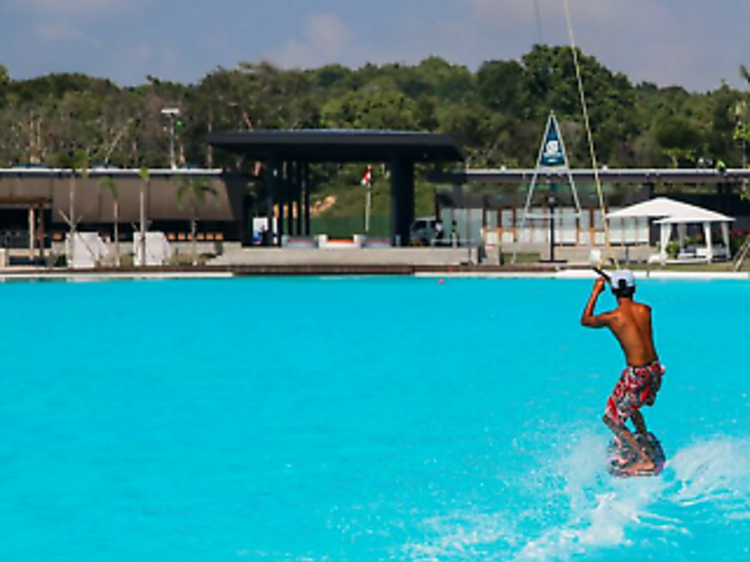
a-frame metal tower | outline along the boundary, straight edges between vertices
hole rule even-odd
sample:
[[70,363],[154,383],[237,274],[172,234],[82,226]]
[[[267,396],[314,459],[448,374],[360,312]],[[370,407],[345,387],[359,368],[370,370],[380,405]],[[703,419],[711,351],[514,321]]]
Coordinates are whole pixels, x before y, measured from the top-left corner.
[[[571,171],[564,142],[557,119],[554,112],[550,112],[527,196],[523,211],[519,232],[524,233],[528,221],[535,219],[550,221],[551,228],[554,218],[553,207],[549,213],[534,214],[530,212],[534,193],[537,187],[540,173],[552,170],[556,172],[563,171],[567,178],[576,210],[576,216],[580,217],[582,212],[577,190]],[[517,253],[518,243],[516,243],[512,263],[515,264]]]

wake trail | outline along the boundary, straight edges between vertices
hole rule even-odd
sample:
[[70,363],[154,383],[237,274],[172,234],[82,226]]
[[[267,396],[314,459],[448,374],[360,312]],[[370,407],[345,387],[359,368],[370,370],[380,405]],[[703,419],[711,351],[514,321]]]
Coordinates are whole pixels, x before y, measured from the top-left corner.
[[710,525],[716,525],[729,533],[739,533],[733,524],[750,523],[750,484],[746,477],[750,469],[750,448],[746,440],[729,437],[717,437],[695,442],[673,453],[659,477],[621,479],[610,477],[605,468],[607,436],[584,432],[577,435],[562,435],[553,455],[539,460],[539,466],[519,487],[524,493],[524,509],[506,508],[505,512],[477,514],[455,512],[447,516],[431,518],[423,524],[429,528],[432,539],[408,544],[403,552],[409,560],[432,561],[486,561],[490,560],[539,561],[560,561],[586,558],[594,552],[612,550],[625,551],[628,556],[649,554],[642,549],[655,549],[680,542],[702,532],[712,533]]
[[[636,535],[641,536],[645,533],[653,537],[678,537],[692,534],[694,527],[707,522],[750,518],[750,487],[745,476],[750,466],[750,450],[744,440],[720,437],[692,444],[675,453],[659,477],[624,479],[591,478],[588,462],[580,464],[582,458],[604,458],[598,450],[594,453],[596,438],[585,435],[571,450],[561,465],[570,474],[566,491],[571,509],[567,519],[543,531],[539,537],[526,541],[514,560],[566,560],[595,549],[634,547]],[[581,480],[580,474],[586,474],[586,480]]]

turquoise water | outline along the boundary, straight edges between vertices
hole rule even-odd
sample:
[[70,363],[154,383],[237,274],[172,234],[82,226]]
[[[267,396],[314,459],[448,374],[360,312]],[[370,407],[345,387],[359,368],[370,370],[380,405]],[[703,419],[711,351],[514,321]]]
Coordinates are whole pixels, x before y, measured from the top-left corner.
[[670,460],[660,478],[616,481],[604,471],[607,432],[600,422],[604,404],[623,366],[619,350],[606,332],[580,329],[578,321],[591,281],[552,280],[327,279],[307,278],[93,283],[11,283],[3,285],[2,386],[0,400],[0,561],[181,561],[270,560],[274,561],[701,560],[747,559],[750,527],[750,392],[744,312],[750,309],[750,284],[741,282],[642,282],[638,296],[654,306],[657,346],[668,370],[657,406],[645,411],[650,427],[659,435]]

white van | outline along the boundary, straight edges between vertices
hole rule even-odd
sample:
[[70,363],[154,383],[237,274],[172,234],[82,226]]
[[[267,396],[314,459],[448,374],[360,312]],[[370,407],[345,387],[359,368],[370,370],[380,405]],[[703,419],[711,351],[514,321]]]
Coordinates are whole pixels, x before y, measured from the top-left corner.
[[411,243],[426,246],[440,245],[444,240],[444,231],[442,221],[434,217],[419,217],[412,223],[410,231]]

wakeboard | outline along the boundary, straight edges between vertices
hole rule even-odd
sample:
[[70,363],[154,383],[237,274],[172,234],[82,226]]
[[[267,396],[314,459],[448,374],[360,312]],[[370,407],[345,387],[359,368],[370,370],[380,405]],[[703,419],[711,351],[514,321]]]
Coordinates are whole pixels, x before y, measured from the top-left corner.
[[637,460],[637,455],[626,442],[621,442],[617,437],[613,438],[608,447],[608,470],[611,475],[617,477],[633,477],[656,476],[662,471],[666,462],[666,456],[660,443],[653,433],[649,433],[646,435],[635,434],[636,439],[652,453],[652,459],[655,465],[653,469],[648,471],[642,470],[634,471],[628,468]]

